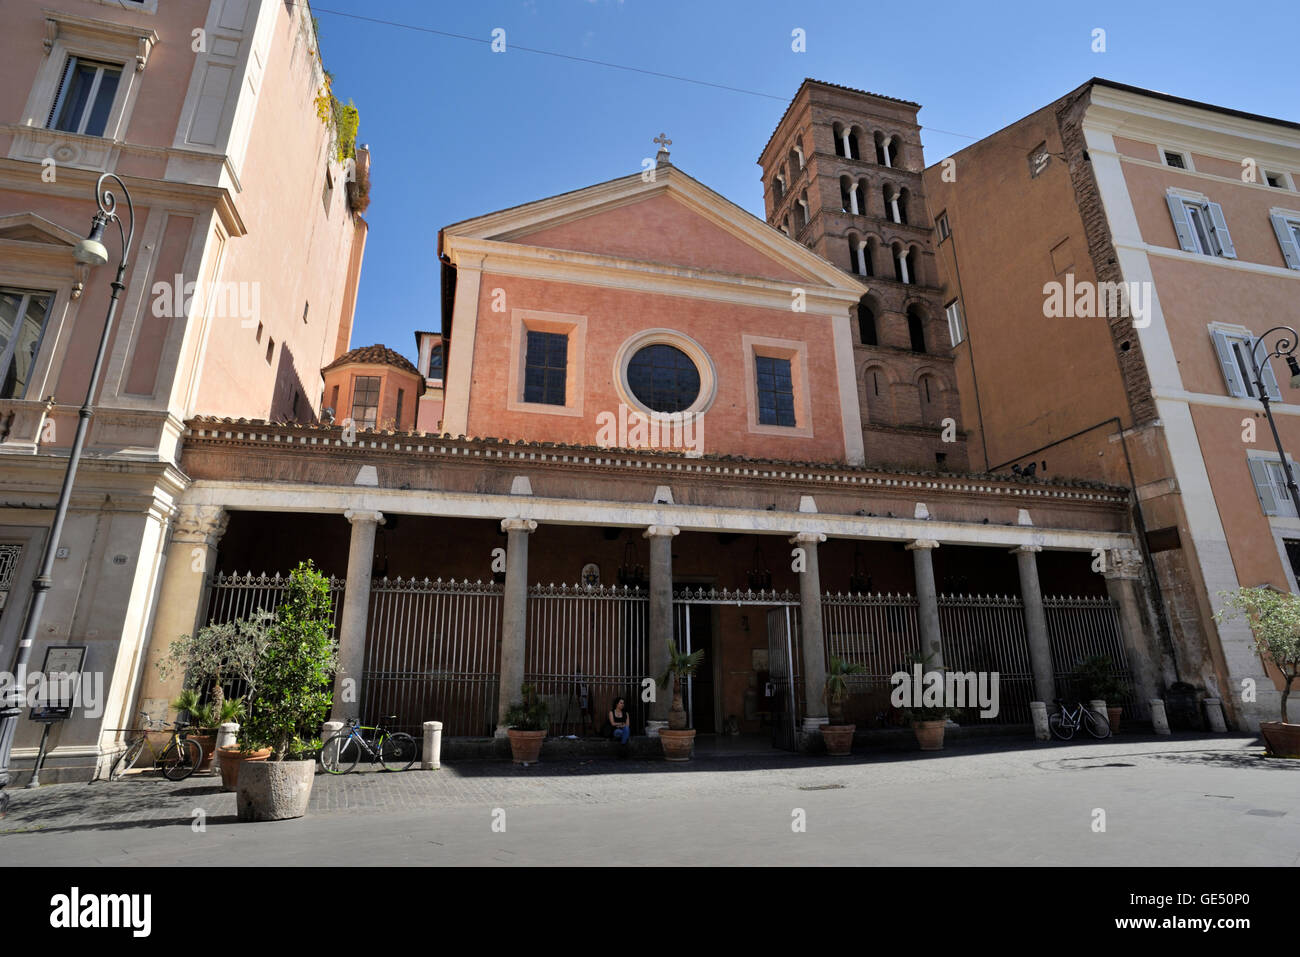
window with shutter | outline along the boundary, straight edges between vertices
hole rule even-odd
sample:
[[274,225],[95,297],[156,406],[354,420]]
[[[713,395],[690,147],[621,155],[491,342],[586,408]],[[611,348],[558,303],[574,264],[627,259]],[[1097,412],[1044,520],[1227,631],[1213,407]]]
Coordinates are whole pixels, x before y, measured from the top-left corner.
[[[1210,331],[1229,393],[1238,397],[1258,398],[1252,361],[1252,352],[1259,340],[1242,331],[1210,327]],[[1280,387],[1270,361],[1262,356],[1260,352],[1253,352],[1260,362],[1259,372],[1269,399],[1273,401],[1281,401]]]
[[1249,378],[1249,374],[1243,374],[1239,365],[1239,357],[1233,349],[1227,334],[1221,330],[1211,329],[1211,335],[1228,391],[1231,396],[1244,397],[1250,394],[1246,384]]
[[1230,236],[1222,208],[1220,204],[1211,202],[1207,204],[1213,232],[1213,238],[1217,248],[1214,252],[1225,258],[1236,258],[1235,248]]
[[[1279,457],[1274,456],[1270,458],[1261,457],[1248,459],[1252,480],[1264,514],[1281,517],[1296,517],[1297,513],[1286,480],[1286,472]],[[1288,461],[1294,474],[1296,466],[1288,455]]]
[[1300,213],[1289,213],[1282,211],[1272,211],[1271,216],[1271,221],[1287,267],[1293,269],[1300,269]]

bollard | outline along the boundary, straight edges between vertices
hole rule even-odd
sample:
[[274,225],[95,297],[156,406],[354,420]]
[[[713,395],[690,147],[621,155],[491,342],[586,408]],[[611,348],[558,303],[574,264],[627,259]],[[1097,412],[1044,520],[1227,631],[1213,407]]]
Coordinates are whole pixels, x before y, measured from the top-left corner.
[[1214,733],[1224,733],[1227,731],[1220,698],[1208,697],[1204,700],[1205,709],[1210,731]]
[[423,755],[420,767],[425,770],[435,770],[440,769],[440,754],[443,723],[439,721],[425,721],[423,725]]
[[1161,699],[1151,699],[1150,703],[1153,729],[1155,733],[1166,735],[1171,734],[1165,710],[1165,702]]
[[233,722],[220,724],[215,741],[212,768],[214,774],[220,774],[220,760],[221,748],[235,745],[240,724]]
[[[322,755],[324,752],[324,743],[333,735],[341,731],[345,726],[344,722],[336,720],[328,720],[323,722],[321,727]],[[337,743],[334,747],[338,747]]]
[[1033,701],[1029,703],[1034,729],[1035,739],[1045,741],[1052,739],[1048,721],[1047,708],[1045,702]]
[[[1095,713],[1109,722],[1107,707],[1106,701],[1099,699],[1095,699],[1088,702],[1088,708]],[[1111,736],[1114,734],[1114,729],[1110,729]]]

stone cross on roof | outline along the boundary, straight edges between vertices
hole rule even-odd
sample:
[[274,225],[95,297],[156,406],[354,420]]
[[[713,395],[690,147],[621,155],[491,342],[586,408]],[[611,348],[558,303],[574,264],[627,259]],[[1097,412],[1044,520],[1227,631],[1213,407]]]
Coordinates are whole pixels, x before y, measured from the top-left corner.
[[669,153],[667,147],[672,144],[672,140],[667,138],[665,133],[661,133],[652,140],[660,146],[656,158],[656,165],[667,165],[669,161]]

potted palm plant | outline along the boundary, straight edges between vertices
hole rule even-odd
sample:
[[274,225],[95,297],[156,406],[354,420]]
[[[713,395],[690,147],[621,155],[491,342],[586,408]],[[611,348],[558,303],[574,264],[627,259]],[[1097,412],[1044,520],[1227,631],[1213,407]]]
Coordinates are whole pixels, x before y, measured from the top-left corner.
[[1300,724],[1289,723],[1288,698],[1294,682],[1300,674],[1300,596],[1289,592],[1281,592],[1269,586],[1258,586],[1221,594],[1226,600],[1224,606],[1216,615],[1216,621],[1224,621],[1240,613],[1246,617],[1252,629],[1258,652],[1281,673],[1284,682],[1280,697],[1280,721],[1261,722],[1260,730],[1269,754],[1275,757],[1300,758]]
[[673,696],[669,713],[668,726],[659,731],[665,758],[670,761],[686,761],[690,759],[696,731],[689,728],[682,695],[683,681],[696,673],[704,658],[704,649],[688,654],[680,650],[672,639],[668,639],[668,667],[659,680],[660,687],[666,687],[671,679]]
[[330,708],[332,697],[331,677],[337,665],[337,643],[332,634],[333,611],[328,580],[308,560],[292,570],[283,600],[256,670],[255,691],[249,706],[249,713],[240,730],[240,749],[270,748],[268,760],[242,763],[237,780],[237,815],[240,821],[271,821],[301,817],[306,813],[316,766],[314,752],[319,749],[318,731]]
[[525,683],[521,687],[521,701],[513,703],[507,710],[505,721],[510,742],[513,762],[525,766],[539,762],[540,753],[549,725],[549,704],[537,695],[533,685]]
[[820,729],[828,754],[834,756],[846,756],[851,753],[854,735],[856,728],[855,724],[845,724],[843,718],[844,703],[852,694],[846,677],[866,672],[865,666],[857,663],[849,663],[832,654],[826,680],[825,697],[827,703],[829,723],[821,725]]
[[198,742],[202,749],[203,759],[198,772],[210,771],[215,747],[217,731],[221,724],[239,722],[245,714],[244,700],[237,698],[215,698],[204,705],[195,689],[189,688],[182,691],[170,705],[178,714],[178,722],[186,722],[189,727],[189,738]]

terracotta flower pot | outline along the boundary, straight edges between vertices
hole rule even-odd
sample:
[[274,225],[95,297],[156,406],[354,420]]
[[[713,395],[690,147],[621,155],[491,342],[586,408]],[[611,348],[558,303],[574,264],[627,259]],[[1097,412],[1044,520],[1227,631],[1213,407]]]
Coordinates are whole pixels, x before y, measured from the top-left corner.
[[659,730],[659,737],[662,743],[665,760],[672,761],[688,761],[692,755],[693,744],[696,733],[695,729],[679,730],[672,730],[666,728]]
[[536,731],[526,731],[511,729],[507,729],[514,763],[526,766],[531,764],[538,763],[543,742],[547,734],[546,730]]
[[913,722],[912,727],[921,750],[942,750],[946,721],[925,721]]
[[819,726],[828,755],[835,756],[846,756],[851,754],[856,724],[840,725],[824,724]]
[[188,738],[198,743],[202,750],[202,759],[200,766],[196,769],[196,773],[210,772],[215,751],[216,738],[215,733],[198,734],[194,733],[189,733]]
[[272,821],[299,818],[306,814],[316,768],[315,760],[298,760],[280,761],[252,760],[239,775],[237,790],[237,816],[240,821]]
[[1107,718],[1112,736],[1119,731],[1123,709],[1121,706],[1107,707]]
[[1277,757],[1300,758],[1300,724],[1286,723],[1278,721],[1261,722],[1260,731],[1270,756]]
[[223,747],[220,753],[220,767],[223,791],[235,791],[237,787],[240,765],[245,762],[265,762],[270,755],[271,751],[269,747],[252,752],[244,753],[237,747]]

